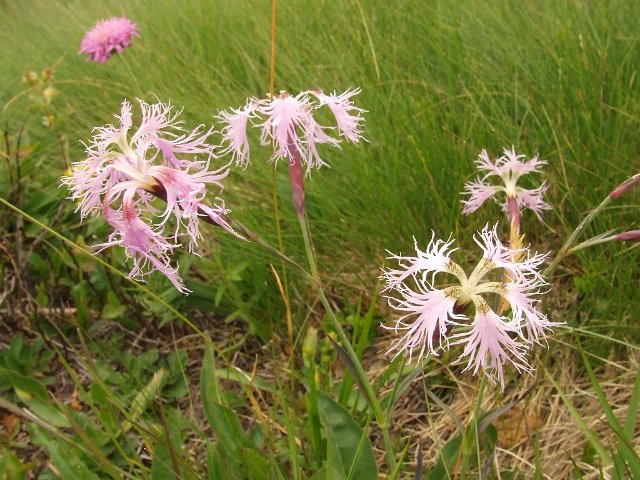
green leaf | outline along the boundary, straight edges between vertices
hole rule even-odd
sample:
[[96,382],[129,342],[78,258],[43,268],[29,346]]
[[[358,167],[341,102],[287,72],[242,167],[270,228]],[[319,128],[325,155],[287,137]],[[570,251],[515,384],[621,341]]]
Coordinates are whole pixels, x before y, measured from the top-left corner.
[[91,471],[88,467],[79,457],[78,451],[74,448],[72,448],[56,439],[54,439],[42,428],[36,425],[31,425],[32,437],[35,444],[42,445],[49,456],[51,463],[59,473],[59,478],[67,480],[99,480],[99,477]]
[[452,473],[460,455],[460,449],[462,445],[462,435],[458,434],[452,439],[447,442],[441,449],[439,453],[439,459],[437,463],[429,473],[428,478],[430,480],[439,480],[453,477]]
[[225,477],[225,470],[224,463],[221,458],[221,453],[220,449],[215,447],[212,443],[208,443],[207,446],[206,462],[207,464],[207,476],[208,480],[217,480]]
[[605,465],[609,465],[613,462],[611,456],[596,434],[587,424],[566,394],[547,369],[543,367],[543,371],[558,393],[565,404],[576,424],[583,432],[588,439],[589,443],[598,454]]
[[369,438],[363,430],[354,420],[348,411],[324,392],[318,391],[317,396],[320,418],[324,428],[327,439],[328,459],[331,463],[334,472],[342,479],[346,479],[350,476],[354,479],[373,479],[378,478],[378,473],[375,458]]
[[15,390],[19,398],[23,401],[35,398],[39,398],[45,401],[48,401],[48,393],[45,387],[41,383],[34,379],[5,368],[0,368],[0,376],[3,377],[8,378]]
[[23,465],[17,457],[10,451],[8,451],[4,449],[0,449],[0,479],[24,480],[27,478],[27,474],[30,469],[28,465]]
[[632,443],[632,437],[626,436],[611,407],[601,386],[581,345],[579,345],[579,350],[585,367],[597,397],[604,412],[610,427],[616,434],[619,440],[618,448],[618,452],[613,458],[618,476],[620,477],[622,471],[626,470],[624,462],[626,462],[631,473],[634,478],[640,478],[640,460],[638,456],[635,452]]
[[129,430],[133,425],[133,424],[144,412],[160,390],[167,372],[161,368],[154,375],[151,380],[134,398],[131,404],[128,414],[128,418],[123,422],[122,429],[125,432]]
[[178,454],[182,451],[181,446],[181,438],[184,425],[181,424],[179,417],[174,411],[172,414],[168,415],[166,428],[161,437],[155,445],[151,470],[151,480],[168,480],[176,478],[181,478],[181,475],[177,475],[175,471],[170,448],[169,447],[169,439],[174,451]]
[[243,464],[246,470],[246,477],[255,480],[269,480],[273,478],[269,462],[265,457],[255,450],[250,448],[241,448],[242,456],[244,460]]
[[71,426],[69,419],[56,407],[46,401],[39,398],[35,398],[30,400],[23,400],[24,402],[31,411],[39,417],[55,427],[60,427],[67,428]]
[[104,307],[102,311],[102,319],[118,319],[124,315],[127,311],[127,307],[121,304],[107,303]]
[[201,372],[201,393],[205,409],[207,404],[212,402],[219,403],[222,401],[218,390],[215,365],[213,349],[212,343],[206,342],[204,352],[203,364]]
[[244,431],[235,413],[228,407],[222,404],[222,399],[218,386],[212,345],[208,342],[205,346],[205,352],[200,382],[201,394],[205,415],[218,440],[218,444],[223,454],[216,458],[209,455],[212,464],[217,470],[221,461],[227,470],[235,471],[240,461],[244,460],[246,470],[247,457],[243,453],[243,448],[251,449],[252,445],[251,441]]

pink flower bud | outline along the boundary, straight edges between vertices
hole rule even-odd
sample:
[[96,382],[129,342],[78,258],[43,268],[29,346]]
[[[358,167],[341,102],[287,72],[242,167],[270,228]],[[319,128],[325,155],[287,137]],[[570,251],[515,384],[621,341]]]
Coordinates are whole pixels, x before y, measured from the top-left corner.
[[640,183],[640,173],[638,173],[623,182],[619,185],[610,193],[609,197],[612,201],[620,197],[626,193],[639,183]]
[[623,241],[640,242],[640,230],[632,230],[630,231],[625,232],[615,235],[614,235],[612,239],[616,241]]

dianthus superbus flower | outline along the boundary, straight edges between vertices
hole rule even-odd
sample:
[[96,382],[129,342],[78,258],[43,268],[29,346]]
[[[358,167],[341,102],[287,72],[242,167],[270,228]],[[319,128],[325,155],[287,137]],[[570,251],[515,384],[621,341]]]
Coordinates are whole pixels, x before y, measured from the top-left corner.
[[[486,201],[491,198],[502,205],[504,211],[508,213],[510,220],[515,221],[519,227],[520,213],[521,208],[530,208],[540,220],[542,211],[552,209],[545,201],[543,197],[549,186],[544,181],[539,187],[532,189],[526,189],[517,185],[519,179],[526,174],[540,171],[540,167],[546,164],[545,160],[541,160],[536,156],[528,161],[523,161],[524,155],[517,155],[513,146],[511,150],[505,149],[503,156],[491,161],[486,150],[482,150],[476,162],[479,171],[486,172],[482,178],[478,176],[475,181],[466,183],[463,195],[469,195],[468,199],[463,201],[463,213],[469,214],[475,211]],[[488,179],[495,176],[500,177],[503,183],[502,185],[489,184]],[[498,199],[498,193],[505,193],[504,203]]]
[[[537,308],[546,283],[538,272],[547,255],[532,254],[526,249],[512,249],[502,244],[497,236],[497,226],[491,229],[487,225],[474,239],[483,252],[482,257],[470,275],[451,259],[453,240],[432,240],[423,252],[415,242],[416,256],[392,255],[391,259],[398,261],[400,268],[388,268],[382,272],[389,305],[402,314],[393,327],[386,327],[402,335],[394,341],[390,350],[405,354],[410,362],[415,351],[418,359],[427,354],[437,355],[441,349],[447,349],[452,345],[463,345],[463,351],[459,358],[468,362],[465,370],[473,370],[474,375],[481,368],[504,385],[504,363],[511,363],[520,371],[530,371],[526,355],[532,344],[544,342],[547,330],[555,325]],[[510,318],[494,310],[490,305],[501,296],[511,307]],[[442,274],[456,282],[446,281],[438,288],[438,282],[444,280]],[[472,319],[465,313],[468,309],[474,310]]]
[[[266,99],[250,98],[244,107],[220,112],[218,118],[225,124],[222,129],[224,149],[222,153],[231,153],[237,165],[246,166],[249,162],[250,152],[247,131],[249,127],[254,126],[260,130],[261,145],[274,145],[272,160],[286,159],[291,163],[298,154],[308,173],[312,169],[326,165],[318,151],[318,145],[327,144],[338,147],[343,139],[349,142],[358,143],[362,138],[363,110],[354,105],[351,98],[361,92],[358,88],[339,94],[326,95],[320,91],[304,91],[294,96],[284,91],[275,97]],[[331,125],[323,125],[316,120],[316,111],[326,105],[335,119],[335,127]],[[335,130],[337,135],[330,134]]]
[[[204,203],[208,184],[222,189],[221,181],[228,173],[228,167],[210,170],[214,147],[206,142],[213,131],[201,125],[190,131],[184,130],[178,118],[180,112],[173,111],[171,106],[160,103],[148,104],[139,100],[142,117],[139,126],[133,127],[130,103],[124,100],[117,124],[94,128],[95,134],[90,144],[86,146],[87,158],[74,164],[71,174],[62,179],[71,191],[71,198],[77,201],[81,219],[101,213],[114,230],[106,243],[100,244],[101,248],[118,245],[124,247],[127,255],[135,264],[129,276],[141,279],[151,271],[158,270],[168,277],[178,290],[187,292],[175,266],[170,264],[170,255],[183,239],[188,240],[189,251],[193,252],[201,235],[198,226],[201,218],[234,233],[224,217],[227,212],[223,200],[216,198],[212,206]],[[168,226],[170,220],[175,224],[170,230]]]
[[127,18],[123,17],[114,17],[96,23],[92,29],[87,32],[82,40],[79,53],[88,55],[87,61],[93,61],[104,64],[109,57],[115,53],[119,53],[131,45],[133,37],[140,37],[137,25]]

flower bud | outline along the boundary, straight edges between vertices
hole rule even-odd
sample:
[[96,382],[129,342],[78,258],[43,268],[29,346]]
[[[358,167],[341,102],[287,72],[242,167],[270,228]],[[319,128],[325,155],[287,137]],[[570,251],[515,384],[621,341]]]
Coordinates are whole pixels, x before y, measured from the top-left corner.
[[610,193],[609,197],[612,201],[620,197],[626,193],[639,183],[640,183],[640,173],[639,173],[629,178],[620,184]]
[[640,230],[633,230],[625,232],[615,235],[612,239],[616,241],[623,241],[640,242]]
[[38,75],[33,71],[28,71],[30,72],[26,72],[23,76],[23,82],[28,83],[33,86],[34,84],[35,86],[38,81]]

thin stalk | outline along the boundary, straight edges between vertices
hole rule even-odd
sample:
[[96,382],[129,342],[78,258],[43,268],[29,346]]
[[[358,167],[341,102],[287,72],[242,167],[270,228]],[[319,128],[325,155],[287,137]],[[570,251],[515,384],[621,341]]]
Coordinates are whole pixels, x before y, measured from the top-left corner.
[[562,259],[566,257],[571,247],[574,243],[576,239],[582,232],[593,220],[611,201],[609,194],[603,201],[584,218],[565,243],[549,266],[548,266],[543,273],[543,277],[549,275]]
[[478,420],[481,414],[481,408],[487,381],[486,378],[486,374],[483,373],[481,379],[476,404],[474,410],[474,424],[475,426],[474,431],[476,447],[476,452],[478,464],[479,468],[481,464],[480,443],[478,427]]
[[316,259],[312,241],[312,236],[306,212],[305,201],[304,176],[302,170],[302,156],[291,136],[288,141],[290,154],[289,163],[289,171],[292,199],[300,225],[311,274],[311,281],[322,304],[342,344],[343,349],[353,369],[352,373],[360,385],[382,431],[385,442],[388,466],[392,472],[395,468],[396,462],[394,450],[389,433],[389,425],[376,395],[368,380],[356,353],[334,312],[324,292],[318,271]]
[[270,92],[272,99],[275,93],[275,65],[276,43],[276,0],[272,0],[272,11],[271,34],[271,46],[270,69]]
[[124,59],[122,54],[118,54],[116,55],[120,60],[122,64],[123,64],[129,75],[132,78],[133,82],[138,94],[141,99],[144,97],[143,92],[137,80],[137,79],[130,68],[128,64]]
[[231,224],[239,230],[250,240],[255,242],[262,247],[291,266],[301,274],[308,280],[313,282],[313,278],[309,272],[294,260],[289,257],[263,239],[260,235],[250,229],[238,221],[232,219]]
[[[292,371],[295,363],[293,333],[293,317],[289,295],[288,280],[287,271],[285,267],[285,260],[281,258],[282,284],[282,294],[285,306],[288,330],[288,336],[290,351],[290,364]],[[277,0],[272,0],[271,31],[271,45],[270,68],[269,90],[271,99],[275,97],[275,74],[276,50]],[[284,246],[282,234],[281,221],[276,181],[276,170],[272,169],[272,196],[279,251],[284,253]],[[291,378],[292,388],[294,380]],[[272,141],[272,151],[274,146]]]
[[[517,250],[522,248],[521,224],[521,213],[515,197],[507,197],[507,210],[510,227],[509,243],[512,250]],[[501,315],[508,311],[510,304],[504,297],[500,297],[498,308],[498,311]],[[514,281],[506,270],[503,275],[504,282],[507,283]],[[512,261],[517,262],[522,254],[514,254]]]
[[321,287],[320,280],[317,268],[317,264],[315,256],[315,252],[313,246],[311,242],[311,234],[307,217],[305,212],[303,215],[298,217],[300,222],[305,248],[306,253],[312,277],[316,283],[316,286]]
[[323,290],[319,276],[315,257],[311,243],[311,234],[306,214],[298,216],[302,232],[312,277],[313,277],[316,292],[331,322],[332,326],[336,332],[355,370],[358,382],[362,386],[365,395],[383,435],[389,470],[393,471],[396,465],[395,452],[389,431],[389,426],[379,401],[370,383],[367,378],[363,368],[353,347],[335,314]]

